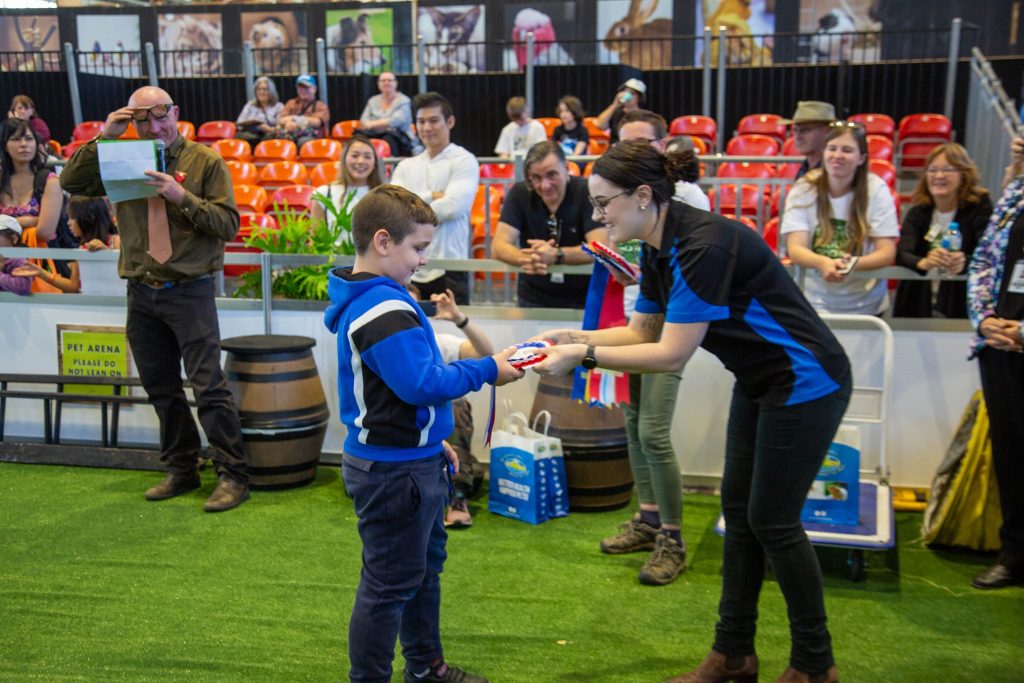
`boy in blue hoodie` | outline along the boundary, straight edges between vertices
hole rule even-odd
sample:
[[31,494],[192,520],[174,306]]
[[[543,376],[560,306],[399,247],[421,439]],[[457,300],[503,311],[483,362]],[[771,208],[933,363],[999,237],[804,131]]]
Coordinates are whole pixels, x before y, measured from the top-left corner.
[[444,439],[453,429],[451,401],[488,383],[502,385],[524,376],[507,362],[513,347],[490,357],[444,364],[427,318],[405,289],[415,272],[426,264],[425,254],[438,221],[432,209],[416,195],[395,185],[382,185],[370,191],[358,204],[352,216],[353,238],[357,253],[354,267],[332,270],[327,291],[332,302],[325,314],[325,325],[338,336],[340,413],[347,430],[343,459],[343,477],[354,502],[363,549],[361,577],[349,625],[350,682],[355,683],[390,683],[396,637],[400,639],[406,663],[404,683],[488,683],[445,662],[439,635],[440,575],[446,555],[444,512],[458,458]]

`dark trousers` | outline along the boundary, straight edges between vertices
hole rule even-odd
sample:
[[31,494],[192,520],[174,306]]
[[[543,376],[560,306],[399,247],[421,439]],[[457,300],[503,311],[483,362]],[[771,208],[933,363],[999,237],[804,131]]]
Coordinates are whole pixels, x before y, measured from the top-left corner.
[[1024,354],[1007,352],[985,347],[978,355],[982,387],[990,422],[989,427],[992,446],[993,463],[999,492],[1003,522],[999,532],[1002,546],[999,562],[1018,571],[1024,571]]
[[363,550],[361,575],[349,624],[350,682],[355,683],[390,683],[396,638],[400,639],[407,670],[423,672],[434,662],[443,658],[439,629],[440,595],[440,575],[446,556],[446,533],[444,527],[444,512],[450,485],[446,458],[442,455],[406,462],[375,462],[352,457],[343,455],[343,475],[346,487],[353,498]]
[[787,604],[792,642],[790,666],[811,675],[821,672],[833,664],[830,637],[827,629],[820,566],[800,521],[801,509],[849,401],[852,387],[848,381],[842,388],[825,397],[791,406],[765,410],[735,388],[729,418],[722,488],[722,506],[726,524],[723,564],[723,586],[714,649],[731,657],[753,654],[759,592],[763,581],[766,559],[771,565]]
[[195,393],[199,420],[209,443],[218,472],[242,483],[249,482],[238,411],[220,364],[220,337],[214,297],[214,279],[209,278],[158,289],[130,281],[127,289],[128,299],[127,335],[140,378],[159,419],[161,456],[172,473],[184,473],[194,471],[201,449],[200,437],[187,402],[181,378],[181,363]]
[[446,289],[451,289],[455,297],[456,304],[467,306],[470,302],[470,273],[446,271],[445,275],[425,283],[413,282],[413,286],[419,291],[419,299],[428,301],[431,294],[444,294]]

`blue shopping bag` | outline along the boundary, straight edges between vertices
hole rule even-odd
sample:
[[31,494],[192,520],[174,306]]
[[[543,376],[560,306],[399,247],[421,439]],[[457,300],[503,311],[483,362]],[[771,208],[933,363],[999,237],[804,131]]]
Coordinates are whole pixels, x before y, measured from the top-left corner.
[[548,519],[568,515],[568,500],[565,470],[560,440],[530,428],[523,413],[513,413],[505,419],[502,428],[493,432],[491,442],[490,475],[488,508],[491,512],[533,524],[538,524]]

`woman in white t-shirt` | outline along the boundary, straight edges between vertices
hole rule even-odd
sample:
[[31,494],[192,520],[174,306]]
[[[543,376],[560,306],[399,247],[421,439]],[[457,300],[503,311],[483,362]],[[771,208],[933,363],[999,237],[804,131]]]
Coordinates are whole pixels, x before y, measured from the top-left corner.
[[313,196],[315,200],[311,207],[311,217],[313,221],[325,220],[330,228],[339,220],[350,229],[350,216],[356,205],[369,190],[382,184],[383,173],[380,160],[370,140],[362,135],[355,135],[346,144],[342,153],[338,176],[332,184],[316,187]]
[[894,264],[899,228],[892,194],[882,179],[868,171],[867,143],[864,128],[858,124],[840,121],[833,123],[827,136],[822,167],[807,173],[796,184],[788,195],[780,229],[789,256],[797,266],[818,270],[804,279],[804,294],[816,309],[823,312],[878,315],[889,307],[885,280],[847,277],[850,272],[875,270]]

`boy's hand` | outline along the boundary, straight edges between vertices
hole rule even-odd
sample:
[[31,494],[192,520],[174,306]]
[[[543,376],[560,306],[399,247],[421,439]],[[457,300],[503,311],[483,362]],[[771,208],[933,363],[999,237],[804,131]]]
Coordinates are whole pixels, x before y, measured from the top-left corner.
[[509,347],[491,357],[497,365],[498,373],[497,377],[494,383],[495,386],[502,386],[522,378],[525,374],[524,370],[518,369],[509,364],[508,359],[518,350],[514,347]]
[[463,315],[455,302],[454,295],[451,289],[446,289],[446,292],[442,294],[432,294],[429,299],[436,304],[436,319],[452,321],[458,323],[462,321]]
[[457,453],[447,441],[443,439],[442,444],[445,454],[450,464],[453,477],[459,474],[459,462]]

